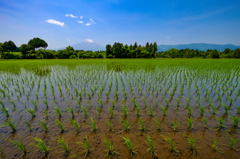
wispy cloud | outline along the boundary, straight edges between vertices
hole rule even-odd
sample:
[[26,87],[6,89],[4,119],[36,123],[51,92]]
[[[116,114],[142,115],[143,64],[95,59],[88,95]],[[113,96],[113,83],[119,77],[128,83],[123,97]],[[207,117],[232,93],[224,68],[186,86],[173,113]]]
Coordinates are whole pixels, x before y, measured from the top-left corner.
[[94,41],[90,39],[87,39],[83,41],[93,43]]
[[85,24],[87,26],[89,26],[96,23],[91,19],[89,20],[91,21]]
[[70,41],[70,39],[66,38],[67,41]]
[[167,37],[167,39],[170,39],[172,37]]
[[85,23],[82,21],[78,21],[78,23]]
[[92,24],[94,24],[96,23],[91,19],[90,20]]
[[87,23],[84,25],[88,26],[92,24],[91,23]]
[[80,19],[84,18],[82,17],[84,16],[80,16]]
[[67,14],[65,15],[66,17],[77,18],[77,16],[75,16],[72,14]]
[[58,25],[62,27],[65,25],[64,22],[61,22],[51,19],[44,21],[51,24],[53,24]]

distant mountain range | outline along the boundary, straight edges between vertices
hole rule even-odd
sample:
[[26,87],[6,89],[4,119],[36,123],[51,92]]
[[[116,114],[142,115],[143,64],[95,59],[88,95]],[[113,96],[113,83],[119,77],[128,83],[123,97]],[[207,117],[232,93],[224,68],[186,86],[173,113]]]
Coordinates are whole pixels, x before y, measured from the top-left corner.
[[224,51],[227,47],[228,48],[232,50],[237,49],[235,48],[240,48],[240,46],[238,46],[230,44],[225,44],[223,45],[219,44],[215,44],[199,43],[193,43],[191,44],[186,44],[170,45],[158,45],[158,51],[166,51],[172,48],[181,49],[189,48],[190,49],[198,49],[200,51],[206,51],[208,49],[216,49],[220,51]]
[[[71,45],[69,45],[75,49],[73,50],[83,50],[87,51],[88,50],[97,51],[101,51],[101,50],[105,51],[106,49],[105,47],[97,43],[93,42],[83,41],[85,42],[76,43],[78,44]],[[66,48],[67,46],[65,48],[55,49],[56,50],[61,50]]]

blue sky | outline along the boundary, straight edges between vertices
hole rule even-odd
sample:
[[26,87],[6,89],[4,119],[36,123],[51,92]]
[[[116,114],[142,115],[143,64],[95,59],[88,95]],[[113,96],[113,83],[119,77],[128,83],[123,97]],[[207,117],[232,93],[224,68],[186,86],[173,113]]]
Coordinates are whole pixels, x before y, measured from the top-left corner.
[[230,44],[240,45],[240,0],[195,0],[170,0],[166,1],[158,0],[155,1],[129,0],[52,0],[0,0],[0,42],[11,40],[18,46],[27,42],[34,37],[38,37],[44,39],[48,44],[50,49],[62,48],[68,45],[72,45],[84,41],[95,42],[101,45],[112,44],[115,42],[120,42],[124,44],[132,44],[135,42],[144,46],[146,42],[156,42],[159,44],[176,44],[199,43]]

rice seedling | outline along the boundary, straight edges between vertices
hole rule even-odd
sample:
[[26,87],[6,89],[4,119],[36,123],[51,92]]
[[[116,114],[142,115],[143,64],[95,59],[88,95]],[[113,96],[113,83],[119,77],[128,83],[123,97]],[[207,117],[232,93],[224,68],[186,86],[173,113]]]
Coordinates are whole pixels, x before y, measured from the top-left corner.
[[100,102],[101,107],[103,107],[103,104],[101,99],[99,99],[99,104]]
[[61,130],[61,133],[63,133],[65,129],[64,128],[60,120],[59,122],[59,119],[56,119],[56,125],[58,125]]
[[178,113],[178,106],[173,105],[175,106],[174,107],[176,114]]
[[3,107],[2,110],[4,114],[5,114],[8,119],[9,117],[9,115],[8,108]]
[[25,146],[22,141],[21,137],[20,136],[20,141],[12,140],[8,140],[13,143],[15,147],[18,147],[21,151],[22,149],[23,154],[21,155],[26,155],[27,151]]
[[99,118],[100,118],[101,114],[101,111],[98,107],[97,105],[96,108]]
[[93,128],[93,131],[96,131],[97,130],[96,125],[92,117],[90,117],[91,121],[91,125],[87,125]]
[[218,147],[218,145],[220,141],[214,138],[213,143],[211,146],[214,151],[217,151],[223,154]]
[[191,129],[193,128],[193,120],[191,118],[187,118],[188,122],[187,121],[188,125],[188,128]]
[[233,117],[231,116],[233,124],[234,127],[238,127],[239,121],[240,123],[240,118],[236,116]]
[[203,118],[204,122],[204,126],[206,129],[207,125],[207,120],[208,122],[207,118]]
[[109,107],[110,108],[108,108],[112,119],[113,115],[113,109]]
[[188,115],[191,115],[192,113],[192,109],[189,105],[187,108],[188,110]]
[[174,148],[174,142],[170,137],[166,137],[162,135],[161,135],[164,139],[165,140],[168,142],[169,142],[170,146],[170,149],[172,153],[178,153],[179,152],[176,148],[175,146]]
[[125,121],[122,117],[121,119],[125,127],[125,131],[127,131],[128,132],[130,128],[129,123],[127,119]]
[[223,126],[223,118],[221,117],[216,117],[216,118],[219,122],[217,131],[218,130],[219,130],[224,127],[226,126]]
[[14,133],[16,132],[16,124],[14,122],[14,116],[12,122],[11,121],[8,117],[7,121],[6,124],[5,124],[1,126],[0,127],[2,127],[6,126],[11,128],[13,134]]
[[190,106],[190,100],[185,97],[184,97],[187,102],[187,106]]
[[211,104],[212,111],[213,109],[213,114],[216,114],[217,108],[212,105]]
[[[230,149],[232,150],[239,151],[234,148],[234,147],[238,141],[239,139],[235,137],[231,137],[229,134],[228,137],[230,142]],[[229,147],[228,145],[224,144],[224,145]]]
[[112,144],[109,139],[108,141],[105,137],[104,140],[105,144],[107,148],[106,152],[107,150],[107,156],[111,157],[110,158],[116,153],[118,152],[114,151],[114,149]]
[[203,106],[200,105],[199,108],[202,116],[203,114],[204,116],[204,111],[205,111]]
[[125,146],[126,144],[130,152],[132,158],[132,156],[135,152],[136,154],[137,152],[137,147],[133,147],[133,143],[131,142],[127,136],[119,136],[125,140]]
[[169,100],[166,98],[164,99],[166,103],[166,106],[169,106]]
[[105,93],[107,97],[107,99],[109,99],[109,95],[110,93],[109,92],[105,92]]
[[46,105],[47,109],[49,107],[48,104],[47,100],[45,98],[42,102]]
[[237,108],[237,114],[240,114],[240,106],[235,108]]
[[42,118],[41,123],[39,123],[40,126],[44,128],[45,132],[49,131],[48,130],[48,127],[44,120]]
[[44,152],[44,153],[46,157],[49,151],[49,147],[48,147],[44,144],[42,140],[36,137],[32,138],[37,141],[37,144],[33,145]]
[[28,127],[30,132],[32,131],[30,123],[26,120],[25,121],[25,122]]
[[225,114],[229,114],[229,112],[231,108],[227,107],[223,102],[224,111],[225,109]]
[[70,120],[72,124],[73,124],[76,130],[76,132],[77,134],[80,130],[80,125],[78,124],[78,120],[76,121],[72,119]]
[[126,118],[127,115],[127,109],[125,105],[122,105],[122,112]]
[[155,148],[153,144],[152,139],[149,135],[145,135],[145,136],[147,139],[147,141],[146,141],[150,146],[148,149],[148,150],[151,154],[151,157],[153,155],[157,156],[157,155],[154,151]]
[[64,149],[63,153],[64,151],[65,155],[68,155],[69,151],[68,144],[67,145],[64,141],[64,138],[60,139],[62,138],[60,136],[59,139],[56,141],[62,145],[60,146]]
[[35,112],[35,110],[33,108],[29,108],[31,109],[26,109],[28,113],[29,112],[32,116],[33,119],[36,115]]
[[69,108],[68,106],[68,110],[71,114],[73,119],[75,115],[74,114],[73,108],[70,106]]
[[48,113],[47,108],[44,112],[46,117],[47,119],[48,117]]
[[150,106],[149,109],[150,116],[154,116],[152,106]]
[[82,108],[82,109],[84,113],[85,118],[89,117],[88,116],[86,109],[83,105]]
[[139,118],[140,126],[140,130],[142,131],[146,131],[146,129],[143,121],[142,118]]
[[176,118],[175,121],[172,121],[173,126],[173,130],[176,131],[177,131],[177,127],[178,127],[180,123],[179,124]]
[[114,131],[112,129],[112,125],[110,121],[111,120],[107,120],[107,123],[109,127],[109,128],[110,131]]
[[91,151],[89,142],[87,136],[86,137],[86,143],[82,142],[78,142],[76,143],[80,143],[83,147],[85,150],[71,157],[75,157],[82,154],[82,153],[86,153],[85,154],[84,158],[86,158],[86,157]]
[[157,130],[161,130],[161,124],[159,120],[155,119],[155,121],[157,125]]
[[61,111],[59,107],[54,107],[56,113],[58,114],[59,118],[62,117]]
[[192,138],[185,136],[188,140],[188,142],[190,145],[190,150],[194,152],[195,154],[196,152],[196,148],[201,148],[199,147],[195,147],[196,139],[197,138]]
[[87,95],[90,100],[91,98],[91,96],[89,92],[87,92]]
[[36,107],[34,108],[37,108],[37,104],[36,100],[34,100],[30,102]]
[[112,104],[112,107],[115,107],[114,100],[110,100]]
[[16,105],[14,100],[9,100],[9,101],[13,106],[14,110],[16,107]]
[[162,106],[161,106],[163,111],[163,115],[166,116],[166,108]]
[[177,98],[175,98],[177,102],[177,106],[180,106],[179,99]]
[[133,98],[131,100],[133,103],[135,108],[137,105],[136,100],[137,99]]

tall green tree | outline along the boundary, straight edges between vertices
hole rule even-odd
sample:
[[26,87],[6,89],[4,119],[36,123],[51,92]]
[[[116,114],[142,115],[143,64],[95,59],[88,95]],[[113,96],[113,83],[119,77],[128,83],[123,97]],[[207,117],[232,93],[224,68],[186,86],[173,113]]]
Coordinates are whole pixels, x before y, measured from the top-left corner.
[[112,48],[110,44],[107,44],[106,47],[106,57],[110,57],[109,55],[111,54],[112,57],[113,52],[112,54]]
[[31,39],[28,43],[29,46],[35,48],[33,49],[37,49],[41,47],[45,49],[49,46],[48,45],[44,40],[37,37],[38,38],[35,38]]

